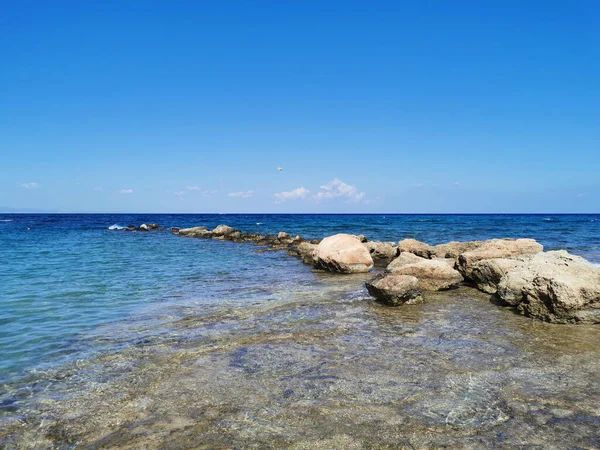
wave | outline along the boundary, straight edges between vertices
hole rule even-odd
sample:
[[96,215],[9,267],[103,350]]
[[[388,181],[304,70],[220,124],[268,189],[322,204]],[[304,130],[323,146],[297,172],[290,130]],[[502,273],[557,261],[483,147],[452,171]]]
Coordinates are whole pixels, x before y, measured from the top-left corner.
[[261,225],[264,223],[260,222],[257,222],[256,225]]
[[13,222],[13,219],[3,219],[1,220],[0,221],[1,222]]
[[545,221],[550,222],[555,220],[551,218],[550,218],[544,218],[543,221]]
[[118,225],[119,224],[115,224],[108,227],[109,230],[121,230],[126,228],[126,227]]

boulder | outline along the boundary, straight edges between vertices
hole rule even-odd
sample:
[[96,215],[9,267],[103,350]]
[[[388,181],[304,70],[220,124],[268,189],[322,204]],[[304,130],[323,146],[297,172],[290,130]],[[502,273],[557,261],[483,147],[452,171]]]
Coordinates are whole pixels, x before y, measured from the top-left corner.
[[366,243],[368,241],[367,237],[366,237],[363,235],[357,235],[357,237],[362,243]]
[[419,282],[417,278],[413,276],[390,273],[388,274],[380,274],[365,283],[367,289],[370,295],[374,297],[379,302],[391,306],[396,306],[404,304],[414,304],[422,302],[422,291],[419,286]]
[[315,267],[321,269],[333,272],[346,273],[354,273],[367,272],[371,270],[373,266],[373,260],[369,252],[356,236],[345,234],[339,234],[323,239],[317,246],[314,253],[315,263]]
[[204,226],[199,226],[197,227],[179,229],[178,235],[187,237],[200,238],[208,238],[212,237],[212,232],[208,230],[208,228]]
[[577,256],[572,255],[563,250],[536,254],[527,261],[508,271],[501,279],[498,285],[497,293],[500,298],[510,305],[516,306],[519,311],[526,315],[550,322],[559,323],[600,323],[600,268]]
[[226,237],[237,230],[227,225],[218,225],[217,227],[212,230],[212,233],[213,237],[221,238],[225,238]]
[[398,248],[399,252],[406,252],[411,253],[424,258],[430,258],[432,249],[432,247],[427,244],[414,239],[404,239],[398,243]]
[[452,242],[437,245],[432,247],[431,252],[431,257],[446,258],[453,258],[457,263],[460,254],[476,249],[482,245],[483,241],[470,241],[466,242],[450,241]]
[[510,270],[524,263],[525,259],[523,256],[518,258],[499,258],[482,260],[474,263],[469,269],[469,279],[474,282],[478,289],[484,292],[492,294],[496,293],[498,284],[504,275]]
[[454,269],[456,268],[456,261],[454,258],[448,257],[450,258],[440,257],[432,257],[431,260],[440,261],[445,263],[449,265],[448,266]]
[[404,265],[396,269],[393,273],[398,274],[415,276],[419,281],[419,285],[423,290],[434,291],[448,289],[455,286],[464,280],[460,273],[452,268],[445,262],[434,260],[424,260],[419,262]]
[[384,242],[373,241],[362,243],[367,249],[370,253],[372,258],[373,258],[374,262],[382,262],[385,264],[387,264],[393,259],[397,256],[398,250],[396,245],[392,242]]
[[407,252],[402,252],[399,256],[392,261],[386,268],[386,272],[390,272],[391,273],[406,265],[416,263],[423,261],[427,261],[427,259],[421,257]]
[[285,240],[290,239],[290,235],[288,233],[284,232],[279,232],[277,238],[281,240]]
[[314,255],[317,245],[309,242],[304,241],[297,246],[296,250],[304,263],[307,264],[314,265],[315,263]]
[[136,229],[139,231],[149,231],[150,229],[148,225],[146,224],[142,224]]
[[514,240],[508,239],[494,239],[483,242],[478,248],[462,253],[459,257],[459,270],[468,278],[470,278],[469,272],[471,267],[475,262],[487,259],[502,259],[514,257],[522,255],[531,255],[539,253],[543,251],[543,246],[533,239],[518,239]]

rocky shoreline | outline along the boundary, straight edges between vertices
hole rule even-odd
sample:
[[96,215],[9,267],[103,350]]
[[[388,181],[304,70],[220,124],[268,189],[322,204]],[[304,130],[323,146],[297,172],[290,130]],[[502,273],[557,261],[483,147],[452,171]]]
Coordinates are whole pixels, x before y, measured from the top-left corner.
[[248,242],[264,247],[259,251],[280,250],[297,257],[317,270],[343,274],[369,272],[375,268],[385,270],[366,282],[367,291],[380,303],[393,306],[423,302],[423,293],[451,289],[464,285],[473,287],[494,297],[500,304],[514,308],[523,315],[553,323],[600,323],[600,268],[580,257],[563,250],[544,252],[542,245],[532,239],[494,239],[483,241],[459,242],[455,241],[434,246],[412,239],[405,239],[397,243],[372,241],[361,235],[339,234],[322,239],[309,241],[299,236],[292,237],[284,231],[275,236],[247,233],[226,225],[220,225],[211,230],[203,226],[182,229],[173,228],[171,233],[184,237],[228,240],[235,242]]

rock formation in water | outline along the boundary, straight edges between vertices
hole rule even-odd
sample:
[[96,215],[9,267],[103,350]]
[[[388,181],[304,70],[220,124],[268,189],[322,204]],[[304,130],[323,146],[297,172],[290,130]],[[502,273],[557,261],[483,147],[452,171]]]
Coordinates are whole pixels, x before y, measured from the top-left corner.
[[391,306],[396,306],[404,304],[416,304],[422,302],[422,291],[417,278],[409,275],[402,275],[394,273],[384,273],[376,276],[365,283],[368,292],[379,302]]

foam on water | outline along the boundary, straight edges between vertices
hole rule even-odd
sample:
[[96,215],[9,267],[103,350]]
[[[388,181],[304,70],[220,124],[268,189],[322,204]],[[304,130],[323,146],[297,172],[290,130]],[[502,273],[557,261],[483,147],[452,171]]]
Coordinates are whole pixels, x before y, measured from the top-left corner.
[[118,230],[125,229],[126,227],[118,225],[119,224],[115,224],[108,227],[109,230]]

